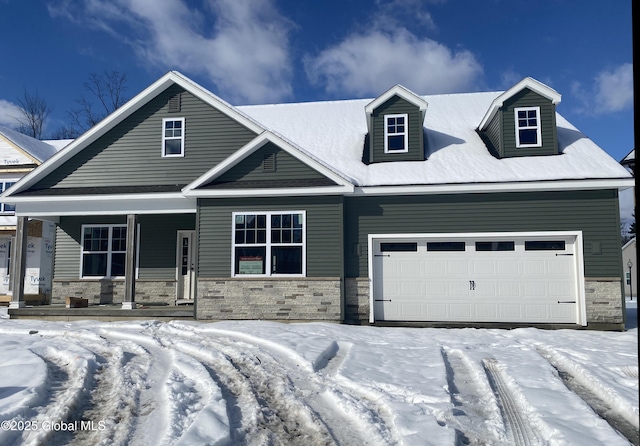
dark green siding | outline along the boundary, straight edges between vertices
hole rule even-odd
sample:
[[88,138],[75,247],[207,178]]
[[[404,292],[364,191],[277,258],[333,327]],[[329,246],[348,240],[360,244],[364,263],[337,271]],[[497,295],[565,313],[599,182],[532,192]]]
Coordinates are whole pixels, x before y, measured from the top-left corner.
[[[500,154],[501,157],[509,157],[539,155],[553,155],[558,154],[557,133],[556,129],[555,106],[551,101],[528,89],[524,89],[505,102],[504,106],[499,113],[502,115],[503,131],[503,145]],[[516,148],[515,121],[514,109],[520,107],[533,107],[538,105],[540,108],[542,147],[526,148]]]
[[[367,254],[368,234],[493,232],[561,231],[583,230],[585,269],[585,277],[619,277],[621,269],[618,198],[616,190],[599,191],[504,193],[418,196],[348,197],[345,202],[345,233],[346,277],[367,277]],[[592,254],[594,244],[601,244],[602,254]]]
[[491,148],[495,151],[494,155],[498,154],[501,158],[504,151],[503,138],[503,134],[501,126],[500,127],[502,114],[498,112],[493,118],[487,127],[485,135],[490,142],[492,146]]
[[175,279],[176,275],[177,230],[195,230],[195,224],[196,218],[195,214],[176,214],[174,215],[140,215],[138,219],[140,227],[139,279]]
[[[178,230],[195,230],[195,214],[177,214],[175,215],[142,215],[138,217],[140,228],[139,279],[149,279],[174,280],[176,273],[176,243]],[[94,216],[90,217],[61,217],[57,232],[54,268],[54,279],[76,279],[80,277],[81,229],[83,224],[126,224],[126,216]]]
[[[424,161],[423,124],[421,114],[419,108],[415,105],[397,96],[394,96],[374,110],[372,114],[372,134],[370,136],[371,145],[370,162],[410,161]],[[408,152],[398,153],[384,153],[385,142],[384,131],[384,116],[391,114],[404,114],[408,114],[408,133],[409,148]]]
[[[248,181],[254,182],[276,180],[297,180],[320,179],[326,178],[324,176],[285,151],[281,149],[272,143],[269,143],[252,154],[216,179],[215,182],[225,182]],[[270,155],[275,156],[275,171],[265,171],[263,168],[263,161],[265,157]]]
[[[152,100],[38,183],[32,189],[56,187],[119,186],[188,184],[255,137],[254,133],[222,113],[176,86],[172,86]],[[185,117],[185,157],[162,157],[162,118]],[[167,105],[169,99],[180,93],[182,98],[180,112],[169,112]]]
[[232,212],[271,211],[306,211],[306,251],[307,277],[343,277],[343,197],[297,197],[265,198],[217,199],[198,199],[198,227],[199,235],[198,248],[199,252],[198,277],[231,277],[232,219]]

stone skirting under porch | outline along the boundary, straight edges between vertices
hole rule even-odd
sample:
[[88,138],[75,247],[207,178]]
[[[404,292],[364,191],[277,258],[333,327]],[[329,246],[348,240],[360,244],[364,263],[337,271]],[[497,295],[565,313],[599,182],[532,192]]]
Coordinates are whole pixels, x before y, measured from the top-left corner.
[[254,319],[297,321],[311,321],[342,322],[342,283],[339,277],[319,278],[306,278],[291,277],[281,278],[198,278],[197,289],[196,318],[203,320],[233,320]]
[[[88,299],[90,305],[122,303],[125,290],[125,283],[123,279],[101,279],[97,280],[77,279],[54,279],[52,286],[52,304],[64,304],[67,297],[80,297]],[[176,280],[162,280],[136,279],[135,286],[135,300],[137,304],[175,305],[176,293]]]

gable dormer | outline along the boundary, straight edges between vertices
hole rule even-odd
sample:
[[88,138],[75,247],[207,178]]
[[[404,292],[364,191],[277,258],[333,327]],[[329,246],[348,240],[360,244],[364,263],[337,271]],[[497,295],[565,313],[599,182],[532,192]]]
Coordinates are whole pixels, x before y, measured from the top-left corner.
[[424,99],[400,85],[396,85],[368,104],[365,108],[369,137],[369,162],[373,163],[380,162],[405,161],[423,161],[425,157],[423,130],[423,124],[428,104]]
[[561,96],[556,91],[532,78],[527,77],[495,99],[478,127],[479,132],[498,158],[503,158],[523,156],[554,155],[559,155],[556,125],[556,105],[561,101]]

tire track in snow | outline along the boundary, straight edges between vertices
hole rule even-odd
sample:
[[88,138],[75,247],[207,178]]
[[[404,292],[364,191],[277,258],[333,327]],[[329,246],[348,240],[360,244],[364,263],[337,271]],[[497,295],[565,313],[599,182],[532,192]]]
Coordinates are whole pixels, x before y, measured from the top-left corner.
[[22,444],[26,446],[48,444],[67,444],[73,437],[74,433],[67,430],[43,429],[45,423],[72,422],[83,409],[82,405],[86,395],[92,387],[91,365],[86,357],[86,350],[70,345],[68,349],[57,348],[52,346],[31,350],[44,361],[47,367],[46,390],[47,397],[39,407],[33,409],[36,414],[28,419],[37,423],[39,430],[24,431]]
[[136,354],[124,350],[120,345],[112,343],[103,338],[104,342],[100,343],[83,340],[83,345],[96,355],[99,366],[94,376],[95,386],[92,392],[88,407],[82,414],[81,419],[92,423],[91,429],[78,431],[69,446],[98,445],[112,446],[125,445],[129,442],[132,433],[140,395],[139,389],[143,379],[137,374],[131,372],[139,358]]
[[637,416],[625,401],[596,378],[592,376],[573,361],[550,347],[538,347],[537,352],[555,368],[566,387],[576,394],[615,430],[636,446],[640,445],[639,422]]
[[153,321],[142,331],[132,332],[121,326],[116,328],[102,329],[101,334],[111,342],[115,342],[133,355],[128,363],[131,367],[128,371],[131,379],[134,384],[134,391],[138,393],[136,398],[138,403],[134,417],[136,422],[133,426],[129,444],[136,445],[155,445],[170,444],[174,440],[169,429],[171,420],[168,410],[168,397],[166,385],[174,359],[173,352],[162,345],[161,341],[153,334],[161,323]]
[[500,413],[496,400],[486,396],[492,391],[488,388],[488,383],[481,383],[473,370],[469,361],[460,350],[443,347],[441,351],[445,365],[449,390],[453,407],[451,415],[446,422],[456,430],[456,445],[474,445],[499,444],[504,438],[499,439],[499,432],[503,426],[496,426],[495,415]]
[[[272,419],[273,415],[282,415],[283,421],[293,416],[298,424],[303,418],[308,430],[315,431],[315,437],[304,440],[295,438],[287,440],[286,444],[305,444],[384,445],[392,443],[390,435],[376,410],[372,409],[373,402],[354,394],[345,387],[337,385],[327,378],[311,370],[307,371],[291,358],[297,355],[292,352],[288,354],[261,344],[253,344],[241,335],[237,340],[230,331],[213,338],[210,332],[194,333],[191,327],[173,324],[169,329],[173,336],[187,340],[195,338],[201,348],[214,349],[220,351],[230,362],[250,383],[267,420]],[[371,417],[362,424],[377,426],[373,431],[363,432],[358,418],[364,413]],[[266,383],[283,379],[278,390],[280,394],[271,395]],[[323,365],[331,367],[332,356],[328,355]],[[294,410],[292,415],[286,414]]]
[[245,380],[259,407],[259,415],[257,419],[257,429],[268,429],[268,444],[330,445],[334,443],[331,437],[322,424],[317,422],[310,410],[298,399],[294,395],[296,391],[290,380],[288,375],[280,365],[264,351],[255,354],[253,346],[243,342],[236,341],[224,342],[219,339],[207,339],[203,344],[220,352],[236,371],[235,378],[239,375]]
[[513,395],[508,386],[504,371],[496,359],[484,359],[483,364],[491,386],[495,394],[504,419],[506,429],[510,439],[510,443],[516,446],[531,446],[543,444],[542,438],[528,422],[526,416],[520,410]]

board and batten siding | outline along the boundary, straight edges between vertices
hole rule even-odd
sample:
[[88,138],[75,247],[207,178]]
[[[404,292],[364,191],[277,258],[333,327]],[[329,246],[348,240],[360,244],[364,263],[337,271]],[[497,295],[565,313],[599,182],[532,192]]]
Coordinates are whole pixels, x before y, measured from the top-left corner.
[[[503,144],[500,152],[500,157],[534,156],[539,155],[554,155],[558,154],[557,134],[556,123],[556,107],[551,101],[526,88],[506,101],[501,111],[503,128]],[[536,107],[540,106],[540,115],[542,147],[538,147],[516,148],[515,120],[515,108],[524,107]]]
[[[250,181],[254,182],[273,180],[295,180],[322,179],[326,177],[272,143],[268,143],[261,148],[215,179],[215,183],[242,181]],[[263,164],[265,157],[273,156],[275,160],[275,170],[271,171],[264,171]]]
[[198,199],[198,250],[199,254],[198,265],[198,278],[231,278],[231,256],[233,229],[232,212],[284,211],[306,211],[306,277],[343,277],[344,272],[343,261],[343,199],[340,195],[326,197],[282,197],[215,199]]
[[[114,186],[160,185],[186,185],[216,165],[255,137],[254,133],[234,120],[179,87],[174,85],[160,94],[39,182],[32,189]],[[184,157],[162,157],[162,118],[185,118],[185,142]],[[175,112],[168,111],[168,100],[181,94],[181,111]]]
[[[138,220],[140,231],[139,235],[138,272],[138,279],[174,280],[176,275],[176,246],[178,230],[195,230],[195,214],[176,215],[139,215]],[[95,217],[61,217],[60,222],[57,228],[54,267],[54,279],[78,279],[80,275],[82,225],[126,224],[126,216],[97,216]]]
[[[371,145],[370,154],[370,162],[415,161],[420,161],[424,160],[423,124],[421,114],[419,108],[415,105],[397,96],[394,96],[374,110],[372,114],[373,125],[372,132],[370,136]],[[393,114],[404,114],[408,114],[408,142],[409,148],[408,152],[392,153],[384,153],[385,141],[385,134],[384,130],[385,120],[383,116]]]
[[616,278],[620,276],[621,265],[618,198],[616,190],[589,191],[506,193],[414,196],[348,197],[345,202],[345,228],[346,277],[368,277],[367,254],[368,234],[514,232],[555,231],[583,230],[585,277],[605,277]]

